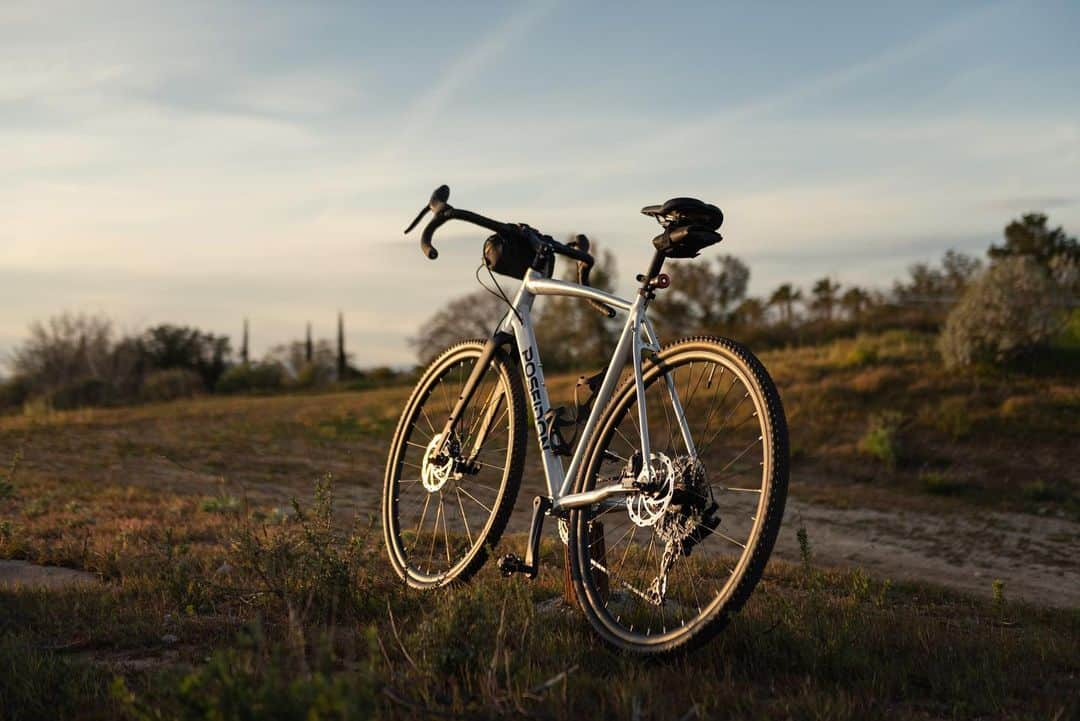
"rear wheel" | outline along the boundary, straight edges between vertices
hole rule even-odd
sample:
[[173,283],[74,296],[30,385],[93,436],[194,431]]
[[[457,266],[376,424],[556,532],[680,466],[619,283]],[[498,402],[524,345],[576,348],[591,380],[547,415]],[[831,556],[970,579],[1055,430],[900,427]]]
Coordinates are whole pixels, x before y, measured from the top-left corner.
[[476,390],[444,445],[441,436],[446,422],[484,348],[483,341],[467,341],[445,350],[425,371],[407,403],[392,442],[384,478],[383,507],[384,536],[394,570],[413,588],[433,588],[468,579],[486,561],[488,548],[495,545],[504,530],[518,493],[525,452],[525,425],[524,394],[511,357],[497,351],[488,364]]
[[[638,399],[632,379],[618,391],[601,419],[586,455],[588,463],[576,490],[584,491],[633,479],[645,490],[570,513],[569,538],[572,576],[587,619],[606,641],[623,649],[645,653],[669,653],[708,640],[722,628],[731,614],[741,607],[760,578],[775,541],[783,515],[788,479],[788,441],[785,417],[778,393],[761,363],[743,346],[721,338],[692,338],[667,346],[643,371],[650,442],[651,477],[643,471],[638,420]],[[685,428],[680,424],[672,398],[672,387],[685,413]]]

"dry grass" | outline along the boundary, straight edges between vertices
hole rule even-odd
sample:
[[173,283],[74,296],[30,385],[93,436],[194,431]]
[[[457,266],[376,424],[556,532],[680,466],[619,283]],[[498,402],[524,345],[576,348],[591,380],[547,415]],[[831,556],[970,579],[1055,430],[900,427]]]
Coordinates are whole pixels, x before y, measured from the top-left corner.
[[[90,498],[77,492],[70,497],[96,519],[88,553],[68,563],[95,569],[108,581],[103,586],[55,593],[0,592],[4,658],[19,665],[0,674],[0,700],[11,718],[210,718],[265,718],[426,717],[430,712],[466,716],[708,718],[720,714],[743,718],[987,717],[1046,718],[1074,712],[1080,620],[1074,612],[1042,611],[1009,603],[1006,584],[998,603],[984,603],[930,588],[898,586],[855,572],[824,571],[812,565],[812,537],[803,566],[774,562],[749,604],[720,638],[691,657],[655,665],[603,648],[578,614],[561,603],[560,549],[545,545],[545,569],[538,581],[504,580],[488,567],[470,587],[423,595],[404,590],[381,557],[380,538],[366,525],[337,525],[325,486],[289,520],[274,519],[268,509],[249,506],[227,514],[202,509],[198,497],[163,493],[155,505],[146,490]],[[22,549],[46,557],[55,542],[78,545],[79,531],[55,517],[56,533],[22,527]]]
[[[427,595],[406,592],[391,574],[367,517],[374,510],[387,441],[407,389],[249,399],[213,398],[134,408],[0,418],[0,555],[91,570],[104,584],[65,592],[0,591],[0,718],[208,718],[214,708],[225,718],[467,717],[614,718],[1074,718],[1080,654],[1080,619],[1074,611],[1039,610],[1010,602],[1007,577],[999,601],[985,603],[930,587],[893,584],[855,572],[827,571],[812,565],[814,537],[804,566],[774,562],[744,611],[719,639],[691,658],[658,665],[613,653],[598,643],[578,613],[561,605],[561,550],[545,545],[546,568],[537,582],[503,580],[489,567],[467,588]],[[1075,513],[1076,457],[1072,447],[1080,391],[1066,378],[1020,376],[948,377],[930,353],[928,339],[895,335],[766,355],[788,409],[797,456],[794,493],[843,503],[993,506]],[[893,467],[869,465],[857,448],[870,418],[885,411],[902,416],[905,453]],[[314,484],[329,471],[337,481],[334,510],[325,495],[311,501]],[[553,379],[554,396],[569,395],[573,377]],[[290,495],[309,500],[294,508]]]

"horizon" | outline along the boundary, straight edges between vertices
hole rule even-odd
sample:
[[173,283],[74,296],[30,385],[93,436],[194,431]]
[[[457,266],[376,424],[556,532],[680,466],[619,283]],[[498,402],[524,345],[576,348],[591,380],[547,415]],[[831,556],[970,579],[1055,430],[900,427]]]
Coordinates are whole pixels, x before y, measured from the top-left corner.
[[695,22],[656,25],[656,10],[645,4],[582,8],[563,2],[467,5],[436,19],[421,7],[309,9],[285,4],[248,8],[103,3],[91,14],[71,4],[14,4],[0,10],[0,141],[7,170],[0,179],[0,369],[31,323],[69,310],[107,315],[122,333],[170,321],[238,339],[245,316],[251,323],[253,358],[302,335],[305,322],[314,322],[315,337],[333,337],[337,310],[345,313],[348,347],[358,367],[412,364],[415,355],[405,342],[443,302],[472,291],[484,233],[449,225],[440,236],[437,262],[421,257],[416,236],[401,232],[437,184],[450,184],[452,204],[507,221],[526,222],[557,238],[581,231],[617,256],[620,292],[647,263],[656,224],[638,213],[642,206],[686,194],[723,208],[725,242],[701,259],[729,252],[750,265],[750,295],[762,296],[784,281],[805,287],[821,276],[870,288],[886,288],[914,262],[936,262],[949,248],[982,257],[1010,220],[1035,210],[1075,235],[1080,224],[1080,61],[1070,49],[1080,9],[1067,3],[909,4],[899,9],[840,4],[811,8],[684,6]]

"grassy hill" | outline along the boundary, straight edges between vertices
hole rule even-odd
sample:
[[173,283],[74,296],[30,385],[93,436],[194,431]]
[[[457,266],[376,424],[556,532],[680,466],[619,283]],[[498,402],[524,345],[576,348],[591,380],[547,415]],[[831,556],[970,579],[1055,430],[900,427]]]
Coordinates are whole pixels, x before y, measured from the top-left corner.
[[[304,718],[386,717],[695,718],[1073,718],[1077,711],[1080,614],[1016,604],[1002,588],[989,600],[817,565],[811,535],[801,563],[771,562],[764,581],[721,638],[690,658],[657,665],[614,653],[598,642],[577,612],[562,603],[561,549],[545,544],[545,569],[538,581],[504,580],[489,566],[470,587],[422,596],[405,591],[389,571],[373,521],[386,445],[408,388],[364,392],[249,398],[208,398],[158,405],[0,418],[0,550],[0,556],[90,570],[102,584],[60,591],[0,590],[0,706],[4,718]],[[1066,372],[988,373],[961,378],[944,372],[927,337],[895,333],[763,355],[783,395],[793,433],[793,497],[837,507],[895,507],[974,514],[1000,509],[1074,518],[1078,515],[1075,429],[1080,426],[1080,387]],[[553,397],[568,396],[573,377],[552,379]],[[523,494],[540,487],[532,457]]]

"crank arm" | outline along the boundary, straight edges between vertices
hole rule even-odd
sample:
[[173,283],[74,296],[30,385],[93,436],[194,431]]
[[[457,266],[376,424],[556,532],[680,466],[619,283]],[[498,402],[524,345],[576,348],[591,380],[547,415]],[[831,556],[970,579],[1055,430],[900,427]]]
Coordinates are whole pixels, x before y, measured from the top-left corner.
[[533,511],[528,543],[524,560],[514,554],[508,554],[499,559],[498,566],[504,576],[509,576],[515,573],[524,573],[528,578],[533,579],[538,575],[539,567],[539,549],[545,516],[552,507],[552,503],[549,498],[542,496],[535,496],[533,504]]

